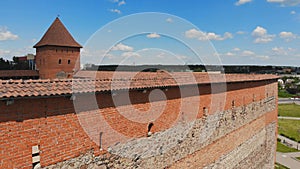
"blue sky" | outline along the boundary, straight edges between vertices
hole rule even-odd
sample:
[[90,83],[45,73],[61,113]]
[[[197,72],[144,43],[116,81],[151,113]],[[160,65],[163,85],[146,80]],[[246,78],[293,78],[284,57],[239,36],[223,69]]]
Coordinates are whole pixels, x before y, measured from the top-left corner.
[[[91,0],[81,1],[77,0],[69,1],[53,0],[49,1],[31,0],[26,1],[16,0],[2,0],[0,7],[0,57],[10,58],[14,55],[18,56],[36,52],[32,47],[41,37],[53,21],[58,15],[62,21],[77,41],[84,46],[82,54],[82,63],[101,63],[108,64],[112,63],[141,64],[153,63],[160,64],[189,64],[206,63],[235,64],[282,65],[288,65],[299,66],[300,56],[300,0],[205,0],[114,0]],[[127,16],[144,12],[158,12],[162,15],[156,15],[151,19],[145,19],[143,14],[138,18]],[[99,62],[87,57],[94,55],[101,55],[105,53],[104,59]],[[135,19],[126,26],[127,20]],[[128,37],[124,39],[126,33],[132,33]],[[120,40],[118,34],[124,34]],[[208,60],[215,57],[213,61]]]

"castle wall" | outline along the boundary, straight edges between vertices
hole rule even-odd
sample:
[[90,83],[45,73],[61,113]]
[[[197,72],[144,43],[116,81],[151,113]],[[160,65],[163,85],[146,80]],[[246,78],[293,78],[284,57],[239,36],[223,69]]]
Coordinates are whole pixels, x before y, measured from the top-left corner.
[[[48,98],[26,98],[15,99],[13,104],[7,106],[5,101],[0,101],[0,168],[32,168],[32,146],[39,146],[41,167],[54,168],[66,166],[76,168],[83,166],[90,168],[98,167],[131,168],[135,167],[140,168],[167,168],[217,168],[226,164],[229,168],[255,168],[254,162],[260,168],[273,167],[275,158],[277,111],[277,80],[261,81],[227,83],[227,91],[222,90],[212,93],[210,85],[199,85],[199,95],[190,93],[183,97],[178,87],[171,87],[167,90],[163,89],[166,99],[154,98],[149,104],[149,94],[156,89],[138,90],[130,90],[130,99],[134,109],[125,100],[127,91],[116,91],[96,94],[96,98],[99,108],[93,104],[93,94],[80,95],[76,97],[75,111],[73,103],[69,96],[60,96]],[[132,115],[149,111],[161,111],[155,120],[153,119],[152,135],[147,137],[149,121],[144,122],[139,118],[135,119]],[[128,139],[121,141],[116,133],[107,131],[101,123],[105,122],[112,129]],[[100,140],[99,131],[103,133],[101,146],[104,150],[100,150],[99,144]],[[226,94],[226,99],[213,100],[222,94]],[[117,103],[117,108],[113,105]]]

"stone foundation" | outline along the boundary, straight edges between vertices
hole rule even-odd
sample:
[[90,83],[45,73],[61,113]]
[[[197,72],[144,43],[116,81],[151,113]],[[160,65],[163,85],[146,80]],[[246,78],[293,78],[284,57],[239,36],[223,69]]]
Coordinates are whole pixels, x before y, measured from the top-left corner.
[[233,108],[225,111],[215,113],[188,123],[183,123],[167,130],[160,132],[154,133],[151,137],[134,139],[125,143],[120,143],[110,147],[107,154],[95,157],[92,150],[76,158],[45,167],[46,169],[63,168],[79,168],[83,169],[94,168],[180,168],[249,168],[274,168],[275,153],[276,145],[276,120],[277,116],[276,105],[276,99],[273,97],[269,97],[263,100],[251,103],[251,104]]

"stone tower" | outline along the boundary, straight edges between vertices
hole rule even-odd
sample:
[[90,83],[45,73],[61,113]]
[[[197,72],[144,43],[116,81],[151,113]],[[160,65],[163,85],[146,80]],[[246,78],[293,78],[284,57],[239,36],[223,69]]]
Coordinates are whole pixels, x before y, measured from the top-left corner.
[[68,31],[59,18],[56,18],[52,24],[38,43],[33,47],[36,48],[36,66],[39,73],[40,79],[68,78],[71,78],[74,73],[80,69],[80,48],[83,48],[80,44],[76,42],[72,36]]

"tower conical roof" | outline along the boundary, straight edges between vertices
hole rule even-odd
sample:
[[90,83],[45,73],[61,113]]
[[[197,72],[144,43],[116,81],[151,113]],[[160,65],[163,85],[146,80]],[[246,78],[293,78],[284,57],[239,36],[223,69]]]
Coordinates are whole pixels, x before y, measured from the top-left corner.
[[58,17],[57,17],[41,39],[35,46],[34,44],[34,48],[45,46],[58,46],[71,47],[75,47],[82,48],[82,46],[77,42],[76,42],[72,36],[63,24]]

